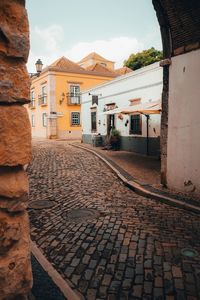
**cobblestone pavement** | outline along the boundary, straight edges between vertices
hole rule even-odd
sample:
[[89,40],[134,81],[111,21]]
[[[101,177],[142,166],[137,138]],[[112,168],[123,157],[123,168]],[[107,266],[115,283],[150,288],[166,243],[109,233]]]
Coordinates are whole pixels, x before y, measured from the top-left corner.
[[30,208],[31,230],[32,238],[61,275],[88,300],[95,299],[164,299],[168,300],[177,299],[200,299],[200,255],[192,258],[183,256],[181,252],[183,248],[194,248],[200,254],[200,216],[142,197],[125,187],[103,162],[93,155],[83,150],[75,148],[63,141],[34,142],[34,158],[32,164],[28,169],[30,177],[30,201],[43,200],[53,201],[55,205],[51,208],[38,210]]

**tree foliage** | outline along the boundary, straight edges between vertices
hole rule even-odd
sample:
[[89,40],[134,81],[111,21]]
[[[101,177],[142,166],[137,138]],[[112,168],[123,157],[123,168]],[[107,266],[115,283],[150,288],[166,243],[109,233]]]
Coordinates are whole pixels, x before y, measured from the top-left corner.
[[163,56],[163,52],[155,49],[154,47],[150,48],[150,49],[139,52],[135,54],[131,54],[128,59],[124,61],[124,66],[131,68],[132,70],[136,70],[140,68],[151,64],[158,61],[162,60]]

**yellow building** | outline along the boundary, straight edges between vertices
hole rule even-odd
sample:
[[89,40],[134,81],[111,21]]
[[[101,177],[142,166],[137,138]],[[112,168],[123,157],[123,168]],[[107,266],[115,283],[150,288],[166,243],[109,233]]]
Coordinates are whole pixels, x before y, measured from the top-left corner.
[[31,102],[28,107],[28,111],[32,127],[32,136],[35,137],[60,138],[81,138],[81,91],[92,87],[113,79],[113,78],[117,76],[115,72],[108,69],[105,66],[95,63],[93,67],[88,68],[84,68],[64,57],[62,57],[44,69],[39,74],[32,77],[31,88]]
[[98,64],[111,70],[114,70],[114,62],[112,61],[110,61],[104,58],[98,54],[94,52],[92,53],[91,53],[85,57],[80,61],[79,60],[78,65],[84,68],[87,68],[94,65]]

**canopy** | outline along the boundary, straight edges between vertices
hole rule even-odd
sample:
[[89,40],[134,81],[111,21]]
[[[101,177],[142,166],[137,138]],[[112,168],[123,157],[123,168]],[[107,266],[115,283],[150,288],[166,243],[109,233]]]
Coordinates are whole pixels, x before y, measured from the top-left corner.
[[130,106],[123,108],[118,108],[107,111],[103,113],[104,115],[119,114],[144,114],[148,115],[153,114],[160,114],[162,109],[161,108],[161,101],[159,100],[157,101],[155,101],[146,103],[142,103],[135,105]]
[[153,114],[160,114],[161,112],[161,101],[153,101],[155,102],[142,103],[137,105],[133,105],[121,110],[121,113],[124,114],[144,114],[148,115]]

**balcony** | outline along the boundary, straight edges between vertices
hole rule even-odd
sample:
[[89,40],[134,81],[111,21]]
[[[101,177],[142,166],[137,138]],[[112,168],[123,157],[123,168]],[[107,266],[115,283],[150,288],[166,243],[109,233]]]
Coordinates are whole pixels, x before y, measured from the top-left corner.
[[47,95],[45,94],[41,95],[39,95],[38,100],[38,104],[41,106],[46,106],[47,104]]
[[81,103],[81,93],[67,93],[67,104],[70,105],[80,105]]
[[33,99],[31,99],[31,101],[28,105],[28,106],[30,109],[34,109],[35,107],[35,100]]

